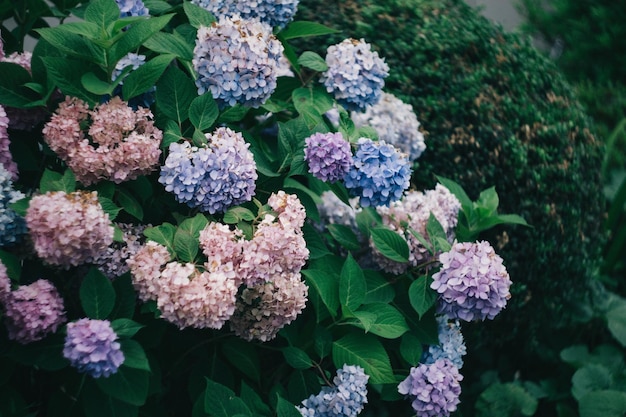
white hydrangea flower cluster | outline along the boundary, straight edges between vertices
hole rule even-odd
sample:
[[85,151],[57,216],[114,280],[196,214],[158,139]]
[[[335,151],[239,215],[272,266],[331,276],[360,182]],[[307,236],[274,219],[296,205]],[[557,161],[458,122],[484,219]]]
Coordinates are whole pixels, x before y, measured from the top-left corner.
[[351,117],[354,123],[357,128],[367,126],[374,128],[378,134],[379,139],[391,144],[403,152],[407,154],[410,161],[414,161],[419,158],[426,148],[423,133],[419,130],[420,124],[414,111],[411,105],[405,103],[390,93],[383,92],[381,98],[377,103],[367,107],[364,113],[352,112]]
[[275,90],[279,65],[284,49],[281,43],[273,34],[270,26],[255,20],[246,20],[237,15],[230,17],[222,17],[210,27],[199,27],[194,51],[193,66],[198,75],[196,82],[199,96],[209,90],[221,108],[241,104],[248,107],[257,108],[263,104]]

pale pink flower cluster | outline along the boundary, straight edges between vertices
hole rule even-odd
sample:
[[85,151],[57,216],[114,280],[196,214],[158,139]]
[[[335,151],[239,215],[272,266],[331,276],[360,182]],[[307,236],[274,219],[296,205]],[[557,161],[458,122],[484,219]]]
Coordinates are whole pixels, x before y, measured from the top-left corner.
[[423,192],[415,191],[407,191],[402,200],[393,203],[388,207],[381,206],[377,207],[377,212],[381,215],[383,223],[403,237],[408,243],[410,250],[408,263],[402,263],[391,260],[383,256],[374,246],[370,240],[374,262],[387,272],[398,274],[404,273],[410,267],[414,267],[432,258],[428,250],[408,229],[412,229],[428,240],[426,227],[431,213],[435,216],[445,231],[449,242],[454,241],[454,229],[457,225],[458,215],[461,205],[458,199],[443,185],[437,184],[435,189]]
[[172,261],[166,247],[154,242],[149,242],[127,261],[132,274],[133,283],[143,301],[154,300],[161,313],[161,317],[182,329],[187,327],[220,329],[234,312],[238,283],[231,263],[212,265],[205,263],[203,272],[193,264],[189,263],[184,264]]
[[96,262],[99,270],[110,279],[118,277],[129,271],[129,268],[126,261],[138,251],[142,246],[145,240],[143,236],[143,231],[152,225],[138,225],[119,223],[117,225],[122,232],[123,242],[115,242],[110,246],[101,254]]
[[251,287],[245,288],[237,301],[236,310],[230,321],[230,328],[240,337],[249,341],[254,339],[264,342],[274,339],[281,328],[295,320],[305,307],[308,293],[308,287],[301,279],[300,273],[286,273],[274,276],[272,282],[259,283]]
[[0,303],[3,303],[5,299],[11,290],[11,283],[7,270],[6,266],[0,261]]
[[32,52],[26,51],[22,53],[14,52],[11,54],[0,59],[2,60],[0,61],[12,63],[19,65],[25,69],[30,73],[31,71]]
[[15,181],[18,179],[18,169],[16,164],[13,159],[9,146],[10,146],[10,141],[8,131],[9,123],[9,119],[3,106],[0,104],[0,162],[11,175],[12,180]]
[[104,212],[98,200],[97,192],[79,191],[71,193],[56,191],[33,197],[30,202],[25,218],[37,255],[48,264],[65,267],[74,266],[94,261],[104,252],[113,241],[114,228],[111,224],[108,214]]
[[23,285],[14,291],[8,293],[3,301],[4,307],[5,322],[7,327],[9,339],[25,344],[40,340],[49,334],[55,332],[66,320],[63,300],[52,283],[42,278],[29,285]]
[[[108,180],[119,183],[148,174],[157,168],[161,152],[159,148],[163,133],[154,126],[150,110],[141,107],[134,111],[126,102],[116,97],[90,111],[86,103],[76,98],[66,97],[43,130],[44,138],[50,147],[72,170],[80,182],[88,186],[101,180]],[[83,127],[85,123],[89,126],[85,131]]]

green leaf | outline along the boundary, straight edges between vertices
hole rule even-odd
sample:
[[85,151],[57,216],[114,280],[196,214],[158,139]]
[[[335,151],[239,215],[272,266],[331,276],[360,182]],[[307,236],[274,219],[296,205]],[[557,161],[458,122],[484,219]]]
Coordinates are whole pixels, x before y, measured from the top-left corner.
[[626,347],[626,306],[621,306],[611,310],[606,313],[606,318],[608,323],[608,327],[612,335],[618,340],[621,345]]
[[318,259],[324,256],[331,254],[323,240],[317,231],[309,224],[306,222],[302,229],[307,248],[309,251],[309,259]]
[[612,388],[613,382],[613,377],[610,370],[605,366],[598,364],[586,364],[585,366],[577,370],[572,377],[572,390],[571,390],[573,397],[579,400],[584,396],[590,392]]
[[33,94],[33,91],[23,86],[32,81],[31,76],[27,70],[17,64],[6,62],[0,62],[0,73],[3,75],[0,78],[0,104],[13,107],[24,107],[38,98],[36,94]]
[[409,258],[409,248],[406,240],[397,233],[385,227],[375,227],[370,230],[372,240],[376,248],[383,256],[396,262],[407,263]]
[[235,206],[228,209],[224,215],[223,222],[229,224],[236,224],[243,220],[244,221],[253,221],[256,217],[252,211],[244,207]]
[[431,211],[429,218],[427,222],[426,229],[431,242],[436,253],[441,252],[446,252],[450,250],[451,246],[447,239],[446,233],[442,226]]
[[113,201],[108,198],[102,196],[98,196],[98,200],[104,212],[108,214],[111,221],[115,220],[121,210],[121,208],[116,205]]
[[207,385],[204,398],[204,411],[215,417],[231,417],[235,415],[240,414],[247,416],[253,416],[250,410],[246,405],[241,398],[237,397],[233,391],[223,385],[206,378]]
[[[105,50],[100,46],[69,30],[65,29],[63,25],[52,28],[42,28],[34,30],[45,40],[53,46],[67,55],[94,63],[100,66],[104,66],[106,62],[105,57]],[[77,70],[82,72],[86,69],[78,67]],[[73,82],[77,79],[68,80],[68,82]]]
[[193,236],[190,232],[181,228],[178,228],[175,234],[174,239],[174,246],[175,252],[179,260],[186,262],[194,262],[199,250],[199,243],[198,239]]
[[[101,34],[100,27],[96,24],[92,22],[82,21],[84,22],[71,22],[65,21],[63,24],[63,29],[72,33],[78,34],[83,36],[91,40],[96,40],[100,38]],[[119,7],[117,10],[119,16]]]
[[321,360],[330,354],[332,347],[332,335],[329,330],[322,326],[317,326],[314,331],[313,337],[315,350]]
[[182,71],[175,67],[169,67],[157,83],[156,96],[156,103],[159,109],[169,118],[174,120],[180,124],[188,118],[188,114],[191,103],[197,95],[197,90],[192,80]]
[[121,38],[115,43],[109,52],[109,62],[117,62],[128,53],[134,51],[153,35],[165,27],[174,15],[172,14],[168,14],[143,20],[131,25],[129,29],[125,31]]
[[115,319],[126,318],[133,318],[137,303],[136,301],[137,297],[135,289],[133,286],[130,272],[126,272],[113,281],[113,286],[116,292],[116,304],[110,317]]
[[312,361],[306,352],[298,348],[291,346],[289,346],[281,349],[286,361],[292,368],[301,370],[308,369],[312,367]]
[[7,275],[11,280],[18,283],[21,275],[21,261],[17,256],[12,253],[0,250],[0,260],[6,268]]
[[405,333],[402,337],[400,345],[400,353],[403,359],[409,364],[413,366],[417,366],[421,359],[423,353],[422,342],[414,335],[410,333]]
[[363,329],[368,334],[370,330],[376,319],[376,314],[370,312],[364,311],[356,311],[351,313],[351,318],[346,321],[355,326]]
[[146,62],[135,70],[132,71],[124,78],[122,88],[122,94],[125,100],[127,101],[148,91],[155,85],[175,56],[172,54],[163,54],[155,57]]
[[499,203],[499,199],[494,186],[484,190],[480,193],[479,197],[475,204],[475,209],[482,209],[479,211],[477,210],[480,216],[488,217],[496,213]]
[[360,307],[365,299],[366,291],[367,291],[365,278],[362,269],[354,259],[350,253],[346,259],[340,274],[339,291],[339,298],[341,305],[351,311],[353,311]]
[[277,405],[276,407],[277,417],[302,417],[302,415],[299,411],[293,404],[288,401],[284,399],[279,395],[277,397]]
[[93,70],[86,61],[67,58],[65,57],[42,57],[48,76],[50,84],[56,86],[66,95],[73,96],[81,99],[92,105],[96,104],[99,100],[99,96],[93,94],[82,88],[75,80],[80,80],[85,71]]
[[120,10],[114,0],[91,0],[89,3],[85,11],[84,18],[87,22],[93,23],[97,25],[102,29],[107,28],[109,24],[120,18]]
[[418,314],[420,318],[434,305],[437,298],[437,293],[430,288],[428,276],[421,276],[412,283],[409,288],[409,297],[411,305]]
[[245,403],[250,407],[255,416],[268,416],[272,415],[271,411],[267,405],[263,401],[257,392],[253,389],[242,379],[241,384],[241,389],[240,396]]
[[241,105],[237,104],[237,105],[228,108],[221,113],[218,119],[218,124],[239,122],[243,119],[250,109]]
[[496,383],[488,387],[480,396],[476,404],[477,417],[503,417],[530,416],[535,414],[538,404],[537,399],[532,396],[522,387],[513,383],[508,383],[504,384]]
[[196,128],[202,131],[209,129],[217,119],[219,114],[218,106],[210,93],[206,93],[197,97],[191,102],[189,110],[189,119]]
[[580,417],[623,417],[626,412],[626,393],[618,390],[599,390],[587,394],[579,400],[579,407]]
[[209,12],[205,9],[194,4],[190,2],[183,2],[183,9],[189,20],[189,22],[194,28],[198,29],[202,26],[206,27],[210,27],[216,20],[214,16]]
[[157,32],[143,44],[145,47],[155,52],[162,54],[171,54],[185,61],[191,61],[193,58],[193,47],[185,41],[184,37],[177,32],[171,33]]
[[168,223],[164,223],[158,226],[145,229],[143,233],[147,238],[160,244],[168,248],[169,253],[174,255],[174,238],[176,231],[176,227]]
[[112,311],[115,304],[116,295],[110,280],[105,276],[95,267],[91,267],[89,271],[83,280],[79,292],[79,296],[83,310],[89,318],[96,319],[106,319]]
[[129,404],[139,406],[144,404],[148,395],[149,381],[149,372],[137,369],[121,366],[117,372],[105,378],[97,378],[95,381],[99,388],[105,393],[117,399]]
[[[368,313],[374,316],[374,319],[367,331],[378,336],[388,339],[394,339],[398,338],[408,331],[409,329],[402,313],[392,306],[384,303],[374,303],[361,306],[354,314],[361,313]],[[360,327],[358,323],[355,326]]]
[[366,237],[370,237],[370,230],[382,224],[382,220],[380,216],[373,207],[366,207],[356,214],[356,222],[359,229]]
[[68,193],[74,192],[76,188],[76,180],[72,171],[68,169],[62,174],[46,169],[45,169],[40,182],[40,190],[43,194],[49,191],[62,191]]
[[186,219],[180,223],[179,228],[188,232],[195,238],[198,239],[200,232],[208,225],[208,219],[201,213],[197,213],[194,217]]
[[69,362],[64,358],[62,353],[64,345],[64,336],[60,332],[55,334],[51,335],[40,341],[29,343],[25,345],[14,343],[2,354],[7,357],[22,364],[32,367],[48,371],[56,371],[68,366]]
[[130,319],[125,318],[121,318],[112,321],[111,326],[115,332],[119,337],[131,337],[135,335],[140,329],[145,327],[145,326]]
[[350,333],[333,343],[333,363],[337,369],[341,368],[345,364],[356,365],[361,366],[370,377],[369,382],[372,384],[379,384],[396,383],[390,363],[389,357],[383,346],[375,335]]
[[305,21],[292,21],[281,33],[281,37],[286,40],[304,37],[316,36],[329,34],[338,33],[339,31],[315,22]]
[[321,56],[314,52],[310,51],[304,51],[298,59],[298,63],[302,66],[313,70],[319,72],[327,71],[328,67],[325,60]]
[[372,270],[364,270],[367,289],[366,296],[363,304],[379,303],[377,302],[390,303],[395,297],[395,291],[390,281],[377,272]]
[[165,128],[163,132],[163,139],[160,146],[163,150],[169,149],[170,144],[178,142],[182,139],[185,139],[177,122],[168,119],[165,124]]
[[125,188],[118,187],[116,197],[123,209],[129,214],[141,221],[143,220],[143,215],[144,215],[142,206],[136,198],[129,192]]
[[449,179],[440,176],[436,176],[437,180],[443,185],[454,195],[455,195],[461,204],[463,210],[468,216],[473,210],[473,204],[471,200],[461,186],[455,182]]
[[338,224],[333,224],[331,223],[326,226],[332,237],[341,245],[348,250],[358,250],[361,246],[358,239],[356,235],[349,226]]
[[339,306],[339,276],[318,269],[308,269],[301,272],[306,277],[306,282],[313,290],[317,292],[320,297],[322,302],[325,306],[332,317],[336,317]]
[[302,87],[295,89],[292,93],[292,99],[295,107],[298,112],[305,120],[309,128],[313,128],[317,124],[322,122],[322,115],[333,107],[334,102],[330,95],[321,87],[313,86],[315,87]]
[[147,371],[151,371],[149,363],[145,352],[142,346],[137,341],[130,339],[125,338],[120,340],[119,341],[120,345],[125,358],[123,364],[123,366],[135,369],[143,370]]
[[83,407],[85,417],[138,417],[138,407],[116,399],[102,392],[93,380],[87,380],[83,386],[83,390],[80,397]]
[[222,352],[226,358],[233,366],[256,382],[260,382],[261,372],[261,368],[259,354],[253,345],[242,340],[235,339],[226,341],[222,346]]

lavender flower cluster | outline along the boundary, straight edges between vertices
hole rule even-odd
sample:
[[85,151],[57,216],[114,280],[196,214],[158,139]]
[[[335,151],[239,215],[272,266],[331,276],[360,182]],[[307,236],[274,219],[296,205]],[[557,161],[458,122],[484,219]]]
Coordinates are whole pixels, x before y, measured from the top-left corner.
[[71,366],[75,367],[79,372],[87,374],[94,378],[107,377],[117,372],[125,359],[119,342],[117,342],[118,336],[113,329],[109,321],[84,318],[67,324],[67,331],[63,351],[63,356],[70,361]]
[[443,316],[437,316],[438,328],[438,336],[439,344],[429,346],[424,355],[422,362],[426,364],[431,364],[440,359],[448,359],[460,370],[463,366],[463,357],[467,352],[460,326],[459,320],[449,321],[447,317]]
[[126,261],[138,252],[141,248],[145,240],[143,235],[143,231],[152,225],[135,225],[131,224],[117,223],[117,227],[121,230],[123,242],[114,242],[101,253],[94,263],[102,273],[110,279],[117,278],[130,270]]
[[[107,103],[101,104],[91,111],[86,103],[79,99],[67,97],[43,129],[44,139],[50,147],[72,170],[79,181],[85,185],[89,185],[105,180],[121,183],[151,173],[157,166],[161,152],[159,148],[163,133],[153,125],[152,113],[147,109],[141,107],[135,111],[118,97],[114,97]],[[85,123],[90,125],[86,133],[82,128]]]
[[376,103],[367,107],[363,113],[355,112],[351,112],[351,117],[356,127],[370,126],[376,130],[380,139],[392,145],[408,155],[408,159],[411,161],[418,159],[426,148],[423,134],[419,129],[420,124],[412,107],[391,94],[383,92],[380,100]]
[[510,292],[511,280],[501,257],[497,255],[491,245],[486,241],[472,243],[467,242],[454,244],[449,252],[442,253],[439,257],[441,269],[433,275],[432,289],[436,290],[439,295],[437,311],[453,319],[459,319],[467,321],[493,319],[506,305],[507,301],[511,296]]
[[317,178],[326,182],[334,182],[343,178],[352,164],[352,155],[349,142],[344,139],[341,133],[315,133],[305,139],[305,159],[309,166],[309,172]]
[[34,196],[31,200],[25,218],[37,255],[48,264],[66,267],[75,266],[96,260],[107,248],[113,241],[114,229],[111,224],[108,214],[104,212],[97,198],[97,192],[79,191],[68,194],[60,191]]
[[296,406],[303,417],[355,417],[363,410],[364,406],[367,402],[367,384],[369,377],[361,367],[357,366],[344,364],[343,368],[338,370],[333,382],[334,386],[322,388],[321,392],[302,401],[302,406]]
[[345,185],[351,195],[360,197],[360,203],[362,207],[375,206],[388,206],[391,202],[399,200],[403,194],[404,190],[408,188],[411,174],[411,169],[406,158],[392,146],[382,141],[376,142],[366,138],[360,138],[357,143],[357,150],[353,158],[353,163],[344,178]]
[[270,26],[255,20],[246,20],[237,15],[222,17],[210,27],[199,27],[194,51],[193,66],[198,75],[196,82],[200,96],[209,90],[220,107],[233,106],[238,103],[248,107],[256,108],[263,104],[275,90],[279,63],[284,49],[281,43],[273,34]]
[[[125,69],[129,67],[131,68],[131,72],[139,68],[145,63],[146,57],[145,55],[130,52],[119,60],[112,73],[112,81],[117,81]],[[130,107],[136,110],[140,107],[149,108],[154,103],[155,99],[156,86],[153,86],[147,91],[137,96],[130,99],[128,103]],[[118,85],[114,90],[113,95],[122,96],[123,91],[121,86],[123,85],[124,81],[120,80]]]
[[258,20],[272,27],[277,27],[281,29],[291,22],[297,10],[298,0],[248,0],[244,1],[238,0],[192,0],[192,3],[197,5],[207,10],[217,17],[231,17],[238,14],[242,19],[253,20]]
[[54,333],[66,320],[63,300],[54,285],[47,280],[40,279],[29,285],[22,285],[12,292],[4,265],[2,267],[0,271],[0,305],[3,305],[5,323],[8,331],[9,339],[14,340],[21,344],[26,344],[41,340],[49,334]]
[[23,193],[14,189],[11,173],[7,171],[0,162],[0,246],[10,245],[18,241],[22,235],[26,233],[26,225],[24,219],[18,215],[9,205],[25,197]]
[[402,236],[408,243],[410,250],[408,263],[401,263],[388,259],[379,253],[371,241],[370,244],[374,262],[381,268],[387,272],[398,274],[404,273],[410,267],[414,267],[421,263],[430,260],[432,256],[426,247],[411,233],[411,229],[428,240],[426,227],[431,213],[438,220],[447,235],[449,242],[454,241],[454,229],[457,224],[459,211],[461,207],[460,201],[443,185],[437,184],[435,188],[424,192],[416,191],[407,191],[401,200],[393,203],[388,207],[380,206],[376,208],[384,224]]
[[173,193],[179,202],[184,203],[193,208],[197,207],[201,210],[212,214],[224,211],[230,207],[251,200],[256,188],[255,182],[257,178],[256,165],[253,155],[243,137],[240,133],[224,127],[220,127],[211,134],[205,134],[208,143],[203,147],[191,146],[188,142],[170,144],[169,154],[161,171],[158,181],[165,186],[166,191]]
[[9,172],[12,180],[18,180],[18,170],[17,165],[14,161],[10,149],[10,140],[8,132],[9,124],[9,119],[3,106],[0,104],[0,164],[2,164],[5,170]]
[[377,103],[380,99],[385,78],[388,74],[389,68],[383,59],[379,57],[377,52],[371,50],[371,45],[362,40],[346,39],[340,43],[329,47],[325,59],[328,69],[321,74],[320,80],[324,85],[329,93],[333,94],[339,103],[349,110],[362,111],[368,106]]
[[120,17],[122,18],[132,16],[149,16],[149,10],[145,5],[142,0],[115,0],[120,10]]
[[420,364],[419,366],[411,368],[409,376],[398,385],[398,393],[409,396],[412,401],[412,406],[419,417],[439,417],[448,416],[457,409],[457,406],[460,402],[459,398],[461,391],[460,381],[464,378],[458,371],[457,367],[449,359],[438,359],[434,363],[428,364]]

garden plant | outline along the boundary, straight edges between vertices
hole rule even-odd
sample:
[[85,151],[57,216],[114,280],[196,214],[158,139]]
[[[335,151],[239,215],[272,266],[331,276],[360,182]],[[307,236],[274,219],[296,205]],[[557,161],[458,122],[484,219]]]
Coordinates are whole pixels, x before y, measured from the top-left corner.
[[[2,1],[1,12],[18,24],[14,30],[3,24],[0,60],[0,170],[3,194],[0,261],[0,416],[66,416],[259,416],[449,415],[460,408],[465,369],[481,368],[483,359],[468,364],[462,329],[471,329],[472,343],[488,352],[522,337],[529,350],[571,318],[563,312],[591,293],[590,279],[599,232],[588,218],[600,213],[596,203],[594,171],[585,171],[600,160],[601,148],[586,127],[586,118],[552,68],[522,42],[508,48],[506,35],[475,17],[442,47],[440,35],[467,9],[452,2],[387,2],[381,7],[365,2],[346,2],[328,19],[329,6],[316,12],[307,1],[245,2],[104,0],[28,2],[15,10]],[[500,77],[499,69],[542,64],[545,71],[513,78]],[[528,308],[557,317],[552,328],[530,321]],[[508,326],[511,333],[481,340],[495,318],[493,329]],[[37,39],[32,53],[22,51],[26,34]],[[487,60],[481,71],[470,71],[479,56]],[[483,394],[484,410],[498,402]],[[412,49],[416,40],[424,41],[421,54]],[[548,283],[544,275],[559,269]]]

